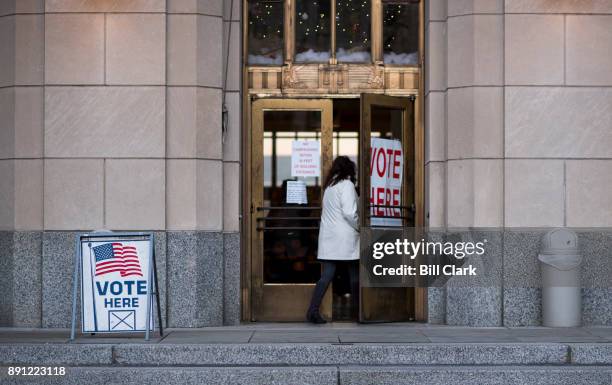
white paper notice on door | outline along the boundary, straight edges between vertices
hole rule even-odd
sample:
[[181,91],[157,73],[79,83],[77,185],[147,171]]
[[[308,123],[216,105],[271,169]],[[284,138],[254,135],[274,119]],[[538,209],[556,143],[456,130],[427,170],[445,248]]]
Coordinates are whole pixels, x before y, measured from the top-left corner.
[[304,181],[287,181],[286,204],[307,204],[307,194],[306,185]]
[[291,169],[291,177],[320,177],[320,144],[319,140],[295,140],[292,142]]

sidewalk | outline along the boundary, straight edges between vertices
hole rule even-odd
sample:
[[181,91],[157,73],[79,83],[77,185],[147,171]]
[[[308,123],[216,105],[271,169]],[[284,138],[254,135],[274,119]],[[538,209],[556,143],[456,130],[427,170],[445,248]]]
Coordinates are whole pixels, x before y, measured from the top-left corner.
[[[408,324],[384,324],[362,325],[351,323],[335,323],[320,326],[303,324],[248,324],[232,327],[216,327],[197,329],[169,329],[162,338],[156,335],[147,343],[140,335],[132,337],[103,335],[78,337],[74,342],[69,342],[69,330],[0,328],[0,384],[139,384],[143,383],[168,384],[282,384],[303,385],[307,384],[352,385],[380,384],[427,385],[509,384],[612,385],[612,327],[565,328],[561,329],[537,327],[515,328],[474,328]],[[66,375],[61,377],[24,377],[8,376],[5,366],[65,366]]]
[[[333,323],[322,325],[269,323],[265,324],[260,323],[237,326],[214,327],[195,329],[166,329],[162,338],[156,330],[149,342],[145,342],[141,334],[134,335],[124,334],[120,336],[100,334],[95,336],[78,334],[75,343],[86,344],[158,343],[165,344],[197,344],[314,343],[330,343],[351,344],[366,343],[389,344],[426,343],[518,343],[522,342],[535,343],[612,343],[612,327],[559,328],[529,327],[510,328],[504,327],[477,328],[428,325],[409,323],[377,324]],[[70,329],[38,329],[0,328],[0,344],[39,343],[69,343]]]

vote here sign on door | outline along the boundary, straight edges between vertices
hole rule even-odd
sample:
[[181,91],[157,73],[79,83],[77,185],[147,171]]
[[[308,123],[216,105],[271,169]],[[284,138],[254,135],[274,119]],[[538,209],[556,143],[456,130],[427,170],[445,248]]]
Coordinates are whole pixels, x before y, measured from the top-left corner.
[[388,226],[393,227],[402,225],[401,215],[401,200],[403,169],[403,154],[401,142],[393,139],[371,138],[370,179],[371,226]]

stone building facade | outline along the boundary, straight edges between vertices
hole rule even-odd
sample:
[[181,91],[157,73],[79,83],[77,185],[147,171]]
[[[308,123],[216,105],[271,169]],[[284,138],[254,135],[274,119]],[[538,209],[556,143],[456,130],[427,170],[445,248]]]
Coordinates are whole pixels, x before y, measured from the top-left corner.
[[[2,0],[0,23],[1,171],[2,283],[2,325],[37,327],[65,327],[69,325],[72,254],[75,231],[102,229],[155,231],[164,311],[169,326],[188,327],[239,323],[240,312],[239,273],[240,109],[240,2],[235,0],[232,20],[228,2],[175,0],[97,1],[28,1]],[[225,96],[229,112],[227,132],[222,133],[222,101]],[[225,59],[229,58],[227,83],[224,82]]]
[[[612,224],[612,1],[560,1],[540,0],[458,1],[428,1],[426,67],[426,199],[430,227],[449,227],[502,228],[506,230],[502,242],[503,266],[495,278],[497,284],[488,288],[474,288],[468,293],[453,291],[435,294],[430,303],[430,314],[446,315],[437,321],[453,324],[505,325],[510,326],[539,325],[539,272],[536,259],[541,235],[537,229],[550,227],[605,228]],[[610,236],[592,229],[579,233],[585,252],[584,281],[592,289],[585,289],[583,321],[588,324],[610,324],[611,280],[603,266],[610,266]]]
[[[242,3],[238,0],[0,0],[0,293],[0,326],[62,328],[70,326],[70,316],[74,239],[76,232],[100,229],[155,232],[164,319],[168,327],[197,327],[238,324],[241,320],[241,235],[242,167],[242,95]],[[612,324],[610,271],[600,268],[609,265],[612,237],[602,229],[612,225],[612,1],[530,0],[425,0],[425,204],[429,227],[506,228],[499,244],[504,263],[491,287],[429,289],[429,322],[460,325],[515,326],[540,324],[537,268],[538,228],[562,226],[592,229],[579,234],[587,262],[582,274],[590,285],[584,292],[583,321],[587,324]],[[226,126],[222,124],[223,100],[228,110]],[[533,267],[533,275],[523,275],[525,265]]]

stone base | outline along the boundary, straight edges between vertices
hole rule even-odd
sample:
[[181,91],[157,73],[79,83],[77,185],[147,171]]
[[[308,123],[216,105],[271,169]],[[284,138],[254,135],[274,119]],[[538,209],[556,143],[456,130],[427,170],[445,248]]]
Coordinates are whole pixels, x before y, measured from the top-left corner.
[[[192,327],[234,325],[240,322],[240,253],[238,233],[203,232],[197,231],[154,232],[156,258],[162,318],[165,327]],[[23,232],[1,231],[0,236],[0,292],[0,326],[58,328],[69,328],[71,324],[71,314],[76,232],[59,231],[47,232]]]
[[[506,326],[510,327],[531,326],[538,326],[542,324],[541,309],[541,281],[540,264],[537,258],[545,230],[521,230],[507,229],[503,234],[499,250],[495,242],[492,254],[503,256],[499,276],[496,268],[488,272],[489,280],[483,285],[479,284],[462,286],[454,285],[454,280],[450,280],[445,288],[446,294],[440,294],[442,289],[436,288],[436,294],[430,293],[428,297],[434,302],[429,305],[431,323],[440,323],[440,295],[444,296],[445,318],[447,324],[462,326]],[[582,295],[582,322],[583,326],[600,325],[612,326],[612,290],[610,278],[612,274],[612,231],[603,231],[589,230],[577,232],[579,239],[579,247],[583,257],[581,269]]]
[[[239,324],[241,319],[240,258],[240,234],[196,231],[155,232],[155,247],[163,320],[166,327],[197,327]],[[538,286],[540,274],[537,259],[542,231],[506,231],[498,242],[493,234],[488,236],[494,246],[494,252],[503,254],[503,263],[491,265],[487,279],[472,288],[452,279],[443,288],[430,288],[428,295],[429,323],[468,326],[541,326],[541,291]],[[71,327],[72,285],[76,232],[59,231],[41,232],[1,231],[0,236],[0,292],[0,326],[59,328]],[[612,325],[612,287],[605,287],[612,272],[612,260],[609,256],[612,249],[612,233],[599,231],[579,232],[579,240],[584,259],[582,270],[583,292],[583,325]]]
[[241,260],[240,237],[240,233],[223,233],[223,240],[224,265],[223,300],[223,325],[236,325],[240,324],[241,318],[241,285],[240,281],[241,271]]
[[457,326],[472,326],[476,327],[491,326],[502,326],[501,293],[499,287],[447,287],[446,312],[446,324]]
[[445,288],[441,287],[428,287],[427,299],[428,323],[433,324],[438,324],[442,325],[446,323],[446,292]]
[[512,327],[531,326],[538,326],[542,324],[541,307],[541,288],[517,287],[504,288],[504,326]]
[[42,232],[17,232],[1,231],[0,236],[0,294],[0,326],[41,327],[42,300],[42,279],[41,275],[42,267]]
[[612,288],[582,288],[582,321],[583,325],[612,325]]

